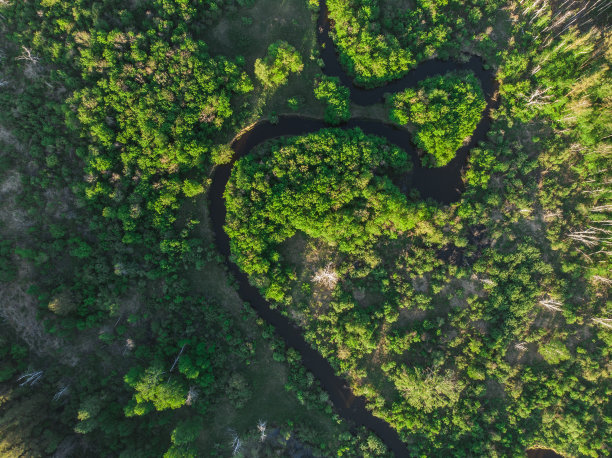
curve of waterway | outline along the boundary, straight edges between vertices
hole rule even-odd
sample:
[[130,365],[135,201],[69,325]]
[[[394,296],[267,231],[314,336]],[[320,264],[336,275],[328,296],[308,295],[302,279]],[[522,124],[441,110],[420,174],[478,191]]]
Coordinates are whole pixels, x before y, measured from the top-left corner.
[[[387,447],[399,457],[409,456],[407,449],[396,431],[390,425],[367,410],[365,398],[354,396],[344,379],[336,375],[330,363],[305,341],[301,329],[278,311],[273,310],[257,289],[249,283],[248,277],[230,259],[230,240],[223,228],[226,218],[226,209],[223,194],[234,164],[238,159],[250,153],[258,145],[273,138],[307,134],[330,126],[321,120],[296,116],[280,116],[278,122],[273,124],[268,121],[259,122],[233,140],[231,146],[235,153],[230,163],[216,167],[208,194],[210,215],[217,248],[224,257],[228,269],[237,281],[239,297],[253,307],[261,318],[274,327],[277,334],[287,345],[300,353],[304,366],[317,377],[333,404],[338,414],[351,422],[365,427],[377,434]],[[416,187],[422,198],[431,198],[442,203],[448,203],[458,200],[463,190],[461,173],[470,150],[485,138],[491,123],[488,112],[496,107],[495,94],[497,86],[493,71],[484,69],[482,58],[473,55],[467,62],[444,61],[437,59],[426,61],[400,79],[386,86],[374,89],[365,89],[355,86],[340,65],[329,32],[330,25],[327,16],[327,6],[322,0],[318,21],[318,39],[326,75],[339,77],[342,83],[350,88],[351,98],[354,103],[366,106],[381,102],[385,93],[391,93],[414,87],[420,81],[431,76],[457,70],[471,70],[480,81],[487,101],[487,107],[469,142],[459,149],[454,159],[443,168],[422,168],[408,131],[378,121],[363,119],[352,119],[340,127],[346,129],[358,127],[367,134],[373,134],[385,138],[411,155],[414,165],[413,170],[401,178],[399,185],[404,192]]]

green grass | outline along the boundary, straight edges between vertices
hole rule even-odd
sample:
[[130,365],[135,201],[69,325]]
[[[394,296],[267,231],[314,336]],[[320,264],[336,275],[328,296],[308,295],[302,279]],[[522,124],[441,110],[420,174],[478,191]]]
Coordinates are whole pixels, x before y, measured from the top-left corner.
[[293,430],[316,430],[319,443],[334,444],[340,427],[326,414],[315,410],[309,410],[299,402],[294,394],[285,390],[284,386],[287,381],[287,365],[272,360],[272,353],[266,341],[262,339],[257,341],[258,349],[253,363],[243,371],[252,392],[250,400],[240,409],[236,409],[229,401],[221,400],[209,408],[215,412],[206,423],[200,441],[203,450],[212,450],[217,443],[221,450],[229,451],[229,429],[233,430],[242,438],[255,431],[258,420],[266,420],[269,428],[284,427]]
[[[308,9],[306,0],[258,0],[253,7],[239,9],[234,13],[223,18],[205,33],[203,39],[209,44],[212,54],[221,54],[230,57],[243,56],[245,60],[245,68],[255,85],[255,90],[243,99],[238,101],[238,106],[248,101],[252,107],[252,113],[246,125],[273,114],[296,113],[307,116],[322,118],[324,113],[324,105],[314,98],[314,82],[316,75],[322,72],[318,62],[318,50],[316,38],[316,16]],[[256,59],[265,57],[269,45],[278,40],[284,40],[296,48],[301,54],[304,64],[304,70],[299,74],[290,76],[287,84],[278,88],[264,89],[254,76],[254,64]],[[287,101],[295,96],[300,102],[295,111],[290,108]]]

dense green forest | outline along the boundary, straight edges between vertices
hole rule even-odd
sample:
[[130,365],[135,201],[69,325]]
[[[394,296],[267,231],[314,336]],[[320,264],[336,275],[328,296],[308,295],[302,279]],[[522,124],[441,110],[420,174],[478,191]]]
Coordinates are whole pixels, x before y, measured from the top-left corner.
[[[506,16],[514,4],[501,0],[416,0],[412,1],[392,0],[328,0],[329,16],[334,23],[334,40],[339,49],[342,62],[360,85],[371,87],[400,77],[423,61],[436,56],[445,57],[469,50],[483,52],[485,48],[495,46],[487,28],[495,26],[505,5]],[[536,7],[540,2],[534,1],[518,8],[529,11]],[[547,2],[539,7],[543,10],[550,7]]]
[[[398,432],[410,456],[523,456],[528,448],[550,448],[567,457],[611,455],[612,317],[610,260],[612,196],[612,9],[606,1],[483,0],[327,0],[332,38],[343,68],[359,87],[374,88],[403,77],[430,58],[465,62],[470,54],[481,56],[499,84],[496,110],[484,114],[485,95],[478,79],[468,71],[435,75],[370,107],[356,106],[338,78],[326,76],[316,39],[318,0],[153,0],[146,2],[110,0],[0,0],[0,456],[119,456],[123,457],[270,456],[391,456],[381,437],[339,415],[317,378],[237,292],[237,285],[215,243],[208,206],[209,188],[217,168],[232,163],[232,141],[267,119],[273,127],[286,113],[324,120],[330,127],[316,132],[266,141],[234,163],[225,196],[232,258],[277,311],[289,318],[374,414]],[[401,178],[417,172],[408,153],[385,139],[345,125],[352,113],[382,123],[401,124],[429,170],[446,166],[483,116],[491,116],[491,129],[469,155],[462,174],[465,189],[457,202],[444,205],[407,188]]]
[[410,124],[415,127],[414,142],[424,153],[422,159],[423,165],[431,167],[443,166],[453,159],[457,150],[476,128],[486,104],[478,80],[471,74],[448,74],[427,79],[419,83],[418,90],[408,90],[392,95],[389,101],[390,111],[389,116],[392,121],[402,125]]
[[[368,137],[357,129],[348,131],[328,130],[260,147],[266,155],[263,160],[257,154],[241,159],[236,165],[226,191],[227,209],[228,213],[226,230],[230,237],[237,264],[245,273],[262,275],[261,282],[267,298],[282,302],[286,295],[284,285],[292,275],[279,266],[280,257],[279,246],[298,232],[321,241],[343,253],[366,253],[380,235],[412,229],[423,216],[424,209],[417,205],[410,205],[391,181],[376,174],[376,169],[383,167],[397,172],[409,168],[406,153],[385,143],[376,137]],[[308,289],[309,284],[302,284],[303,288]]]

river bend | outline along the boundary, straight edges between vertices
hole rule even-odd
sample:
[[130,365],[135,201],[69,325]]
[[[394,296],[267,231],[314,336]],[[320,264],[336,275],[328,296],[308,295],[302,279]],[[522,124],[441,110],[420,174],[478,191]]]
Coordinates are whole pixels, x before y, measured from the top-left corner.
[[[261,121],[234,139],[231,146],[235,153],[231,162],[215,168],[208,195],[211,221],[217,249],[223,256],[228,270],[236,279],[240,298],[251,305],[260,317],[273,326],[277,334],[287,345],[300,353],[304,366],[315,375],[328,395],[337,413],[354,424],[364,426],[376,434],[397,457],[409,456],[408,451],[398,434],[390,425],[367,410],[365,398],[354,396],[344,379],[336,375],[330,363],[306,342],[301,329],[278,311],[271,308],[258,289],[250,284],[248,277],[230,259],[230,241],[223,228],[226,218],[225,201],[223,195],[234,164],[238,159],[248,154],[258,145],[273,138],[307,134],[330,126],[322,120],[297,116],[280,116],[278,122]],[[459,149],[454,159],[444,167],[436,168],[422,167],[409,133],[404,129],[383,122],[365,119],[352,119],[339,127],[346,129],[358,127],[365,133],[382,137],[406,151],[412,157],[413,167],[400,181],[399,186],[406,193],[415,187],[424,199],[433,199],[441,203],[450,203],[458,200],[463,190],[462,171],[466,163],[469,151],[485,138],[491,124],[489,113],[498,106],[495,96],[497,88],[494,71],[485,69],[481,57],[471,56],[465,62],[447,61],[436,59],[426,61],[400,79],[382,87],[371,89],[357,88],[340,65],[329,31],[326,2],[322,0],[319,14],[317,35],[325,74],[338,77],[344,85],[350,88],[351,100],[356,104],[366,106],[382,102],[385,93],[392,93],[416,86],[419,81],[432,76],[458,70],[471,70],[480,81],[487,101],[487,106],[480,121],[468,142]]]

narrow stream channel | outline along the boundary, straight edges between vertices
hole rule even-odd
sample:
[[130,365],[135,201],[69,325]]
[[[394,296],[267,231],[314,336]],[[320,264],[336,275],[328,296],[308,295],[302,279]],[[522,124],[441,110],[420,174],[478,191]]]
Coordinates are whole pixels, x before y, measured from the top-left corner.
[[[223,195],[234,164],[240,158],[248,154],[258,145],[273,138],[307,134],[330,126],[321,120],[296,116],[281,116],[275,125],[266,120],[256,124],[233,141],[231,146],[235,152],[231,163],[219,166],[215,169],[208,197],[211,220],[217,248],[224,257],[227,267],[237,281],[239,294],[242,300],[249,303],[264,320],[275,328],[277,334],[287,345],[300,353],[304,365],[319,380],[334,406],[337,413],[354,424],[363,426],[374,432],[397,457],[409,457],[408,450],[396,431],[386,422],[374,416],[366,407],[365,398],[354,396],[344,379],[336,375],[330,363],[306,342],[300,329],[278,311],[273,310],[257,289],[249,283],[249,279],[230,259],[230,249],[229,238],[223,228],[226,218],[226,209]],[[491,124],[488,113],[498,105],[494,97],[498,86],[493,70],[485,70],[481,58],[473,56],[466,62],[445,61],[434,59],[423,63],[399,80],[380,88],[366,89],[356,87],[340,65],[329,31],[330,27],[325,0],[322,0],[318,21],[318,40],[327,75],[339,77],[343,84],[350,88],[352,102],[366,106],[381,102],[385,93],[390,93],[413,87],[420,81],[431,76],[455,70],[471,70],[480,81],[487,101],[487,107],[469,142],[458,150],[455,158],[443,168],[426,168],[422,167],[408,132],[393,125],[367,119],[353,119],[340,127],[346,129],[358,127],[367,134],[373,134],[384,138],[408,152],[413,160],[414,169],[401,180],[400,187],[405,192],[415,187],[424,199],[430,198],[442,203],[450,203],[458,200],[464,188],[461,173],[466,163],[469,151],[485,138]]]

